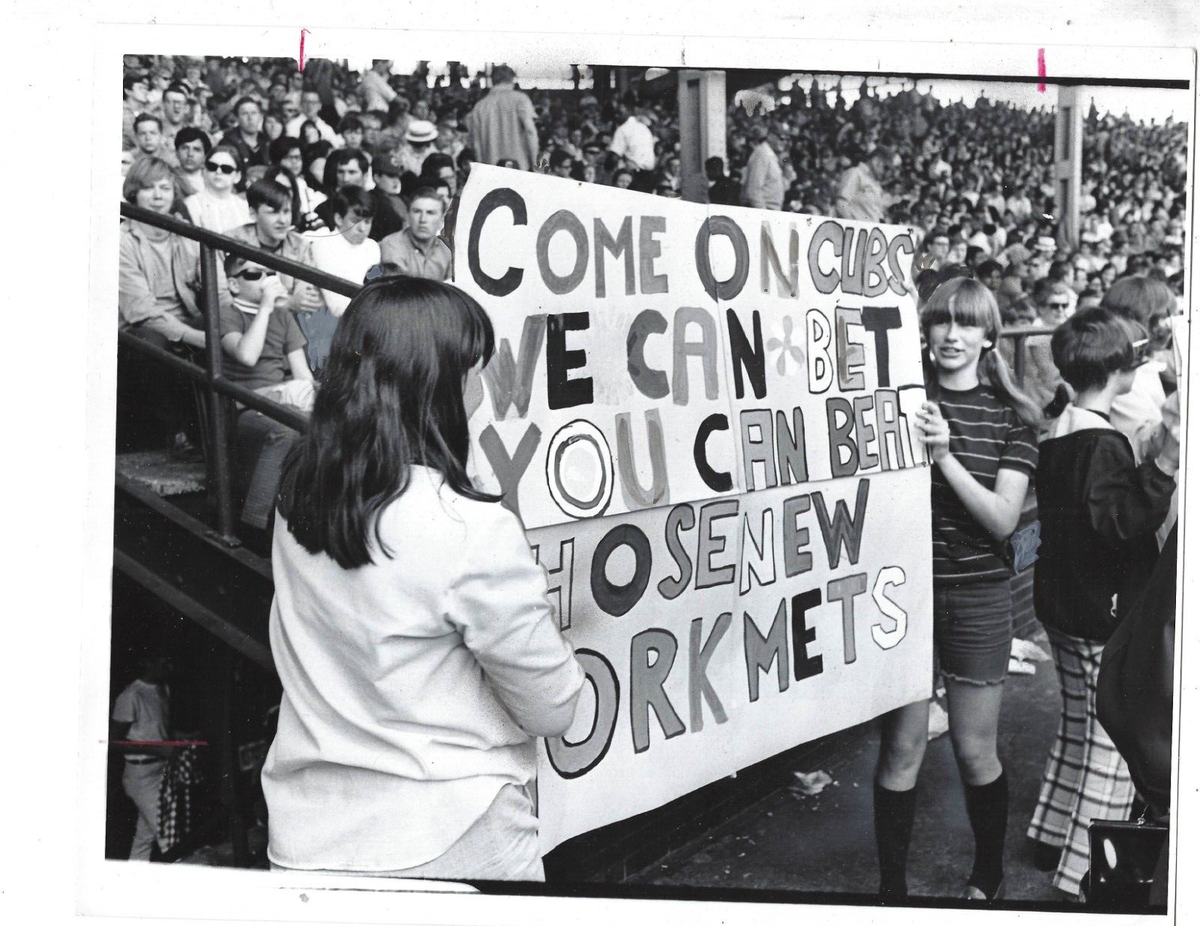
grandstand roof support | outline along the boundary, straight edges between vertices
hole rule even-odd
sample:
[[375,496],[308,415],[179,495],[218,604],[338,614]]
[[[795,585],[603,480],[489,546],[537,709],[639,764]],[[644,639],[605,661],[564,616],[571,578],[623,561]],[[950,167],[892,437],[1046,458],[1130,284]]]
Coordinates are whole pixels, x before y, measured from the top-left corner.
[[705,160],[713,156],[726,157],[726,76],[723,70],[680,69],[677,73],[681,168],[683,176],[687,177],[702,171]]
[[1058,222],[1058,244],[1064,248],[1075,249],[1079,244],[1082,149],[1082,116],[1080,103],[1086,88],[1077,86],[1059,86],[1055,125],[1054,164],[1055,209]]

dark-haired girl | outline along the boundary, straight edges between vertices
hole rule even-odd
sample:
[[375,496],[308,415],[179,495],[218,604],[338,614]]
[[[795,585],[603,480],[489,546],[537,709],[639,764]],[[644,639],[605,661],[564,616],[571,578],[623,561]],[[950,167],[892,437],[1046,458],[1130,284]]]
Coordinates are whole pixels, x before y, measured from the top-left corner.
[[1168,513],[1178,465],[1178,442],[1169,435],[1157,457],[1137,465],[1129,440],[1110,420],[1115,400],[1130,392],[1151,345],[1144,328],[1101,307],[1071,315],[1052,335],[1051,350],[1057,368],[1076,393],[1073,402],[1065,404],[1065,388],[1052,412],[1059,413],[1042,445],[1036,481],[1042,542],[1035,568],[1034,599],[1037,616],[1046,627],[1064,698],[1058,733],[1046,765],[1038,803],[1027,835],[1036,842],[1035,865],[1044,870],[1055,870],[1054,887],[1076,896],[1089,861],[1088,826],[1093,819],[1127,820],[1135,793],[1127,766],[1097,718],[1096,692],[1103,647],[1146,583],[1159,551],[1154,534]]
[[[934,636],[937,661],[947,689],[950,731],[975,840],[975,856],[964,897],[988,901],[1000,897],[1003,889],[1003,852],[1008,800],[1007,780],[997,752],[998,718],[1012,641],[1010,569],[1004,549],[1019,520],[1037,458],[1035,425],[1040,411],[1017,388],[996,347],[1002,325],[995,297],[981,282],[958,277],[939,285],[921,311],[921,323],[928,352],[924,360],[928,400],[919,414],[917,426],[932,461]],[[914,795],[928,737],[928,702],[922,700],[884,716],[874,795],[882,897],[895,900],[907,896],[906,863],[915,810]]]
[[584,677],[548,603],[546,579],[514,514],[472,486],[466,471],[469,415],[483,398],[478,374],[493,352],[492,324],[478,303],[449,284],[397,276],[370,283],[352,300],[338,325],[309,428],[284,465],[273,546],[275,594],[270,621],[271,648],[283,687],[279,726],[261,775],[271,821],[268,855],[275,867],[366,875],[444,879],[543,880],[536,821],[528,789],[535,775],[535,736],[561,735],[569,727]]

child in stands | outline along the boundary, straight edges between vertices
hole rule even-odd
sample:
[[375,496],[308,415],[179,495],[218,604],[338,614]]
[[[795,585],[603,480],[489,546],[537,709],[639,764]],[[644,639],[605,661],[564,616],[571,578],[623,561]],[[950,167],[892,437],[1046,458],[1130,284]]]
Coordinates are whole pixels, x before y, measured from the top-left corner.
[[[227,359],[223,369],[224,377],[284,405],[311,413],[315,396],[313,376],[305,356],[305,339],[293,313],[287,310],[288,293],[274,271],[235,255],[229,255],[223,263],[232,303],[221,307],[222,346]],[[236,484],[246,493],[241,520],[253,528],[265,529],[269,525],[284,457],[298,435],[295,430],[248,407],[240,412],[237,424],[237,463]]]

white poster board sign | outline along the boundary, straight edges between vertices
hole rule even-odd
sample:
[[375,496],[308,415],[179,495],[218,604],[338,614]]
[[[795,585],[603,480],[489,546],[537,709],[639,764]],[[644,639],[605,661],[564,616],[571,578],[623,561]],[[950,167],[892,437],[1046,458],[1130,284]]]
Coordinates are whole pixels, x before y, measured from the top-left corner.
[[910,294],[913,241],[906,229],[810,216],[701,205],[476,164],[462,195],[455,230],[455,283],[482,303],[496,328],[497,353],[484,372],[486,399],[471,421],[478,470],[522,519],[549,577],[561,624],[589,675],[572,730],[540,748],[539,799],[543,847],[655,807],[792,746],[853,725],[930,694],[932,674],[929,470],[912,428],[912,414],[924,399],[915,302]]

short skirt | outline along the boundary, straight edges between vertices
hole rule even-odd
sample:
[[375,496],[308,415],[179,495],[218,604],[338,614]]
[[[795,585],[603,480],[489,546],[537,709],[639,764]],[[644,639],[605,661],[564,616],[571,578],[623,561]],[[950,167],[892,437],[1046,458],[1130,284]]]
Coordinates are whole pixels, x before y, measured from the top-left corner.
[[942,676],[960,682],[979,685],[1001,684],[1006,678],[1013,637],[1012,594],[1009,579],[1005,579],[954,586],[934,587],[934,638],[938,669]]

